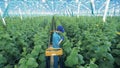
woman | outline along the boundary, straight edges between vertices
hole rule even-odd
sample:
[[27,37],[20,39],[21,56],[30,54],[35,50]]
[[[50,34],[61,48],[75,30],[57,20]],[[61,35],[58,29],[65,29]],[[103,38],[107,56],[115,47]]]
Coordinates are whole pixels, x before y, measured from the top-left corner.
[[[64,37],[61,35],[61,33],[64,33],[64,29],[63,26],[57,26],[57,31],[56,31],[53,33],[53,38],[52,38],[52,46],[53,46],[53,48],[60,48],[60,45],[62,41],[64,40]],[[54,68],[58,68],[58,59],[60,58],[58,56],[54,56]],[[60,68],[62,68],[62,65],[60,64]],[[61,63],[61,62],[60,63]]]

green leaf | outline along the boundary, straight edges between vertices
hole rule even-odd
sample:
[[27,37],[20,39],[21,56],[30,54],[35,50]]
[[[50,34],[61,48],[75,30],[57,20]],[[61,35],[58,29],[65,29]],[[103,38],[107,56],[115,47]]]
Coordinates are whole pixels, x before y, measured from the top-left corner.
[[99,64],[99,68],[114,68],[113,64],[108,62],[109,61],[105,62],[107,61],[100,63]]
[[19,64],[25,64],[26,63],[26,59],[25,58],[21,58],[19,62]]
[[113,49],[112,52],[113,54],[120,55],[120,50],[118,49]]
[[7,62],[6,58],[1,54],[0,55],[0,64],[3,64]]
[[8,64],[9,65],[7,65],[3,68],[13,68],[13,66]]
[[39,59],[41,62],[45,61],[45,54],[41,54],[39,57]]
[[32,50],[31,55],[34,57],[38,56],[39,52],[35,51],[37,50]]
[[118,46],[115,48],[120,48],[120,43],[116,45]]
[[90,66],[89,64],[90,68],[97,68],[99,67],[95,64],[90,64]]
[[83,56],[80,54],[78,54],[78,58],[79,64],[84,64],[86,62],[83,60]]
[[107,52],[106,57],[109,61],[110,63],[114,63],[115,59],[113,58],[112,54],[108,53]]
[[118,65],[120,65],[120,58],[118,57],[115,58],[115,63]]
[[26,63],[27,66],[32,68],[37,67],[38,67],[38,64],[34,58],[28,58],[27,62]]
[[46,66],[46,62],[41,62],[39,66],[40,67],[45,68]]
[[71,53],[69,57],[68,55],[66,62],[65,60],[65,65],[69,67],[73,67],[75,65],[79,64],[78,61],[78,50],[75,46],[75,49],[74,47]]

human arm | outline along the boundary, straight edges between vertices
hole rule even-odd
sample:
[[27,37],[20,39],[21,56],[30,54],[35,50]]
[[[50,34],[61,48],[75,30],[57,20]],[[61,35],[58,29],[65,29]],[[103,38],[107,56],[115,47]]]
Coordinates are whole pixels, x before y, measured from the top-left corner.
[[61,37],[61,39],[58,43],[59,46],[64,39],[64,37]]

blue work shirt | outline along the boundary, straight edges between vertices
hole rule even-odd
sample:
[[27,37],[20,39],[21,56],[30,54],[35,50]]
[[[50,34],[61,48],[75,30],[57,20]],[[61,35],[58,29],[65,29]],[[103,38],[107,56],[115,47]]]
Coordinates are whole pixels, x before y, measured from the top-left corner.
[[52,37],[53,42],[52,40],[53,48],[60,48],[59,41],[61,40],[61,36],[56,32],[53,33],[53,39]]

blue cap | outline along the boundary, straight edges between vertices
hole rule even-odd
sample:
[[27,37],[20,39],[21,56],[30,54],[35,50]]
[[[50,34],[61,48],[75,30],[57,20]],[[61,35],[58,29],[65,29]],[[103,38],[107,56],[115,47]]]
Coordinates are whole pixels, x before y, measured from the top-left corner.
[[63,34],[64,30],[63,26],[57,26],[57,30],[62,32]]

